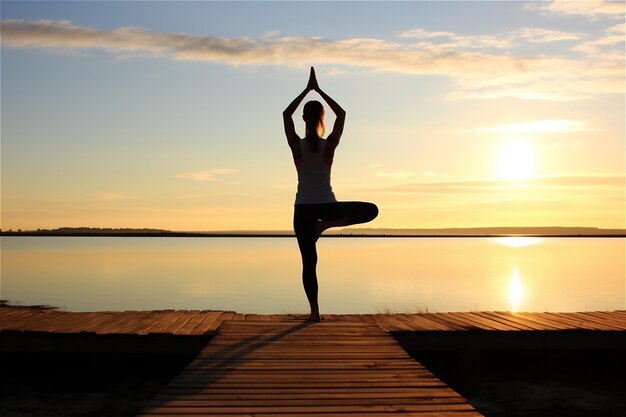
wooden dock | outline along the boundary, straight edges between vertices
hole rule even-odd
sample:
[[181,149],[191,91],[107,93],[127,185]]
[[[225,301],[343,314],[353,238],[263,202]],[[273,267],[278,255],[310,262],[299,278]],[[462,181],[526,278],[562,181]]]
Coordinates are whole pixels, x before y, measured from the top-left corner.
[[[224,321],[295,321],[303,319],[304,315],[292,314],[267,315],[235,313],[231,311],[201,310],[182,310],[103,312],[69,312],[47,309],[0,306],[0,332],[27,332],[61,334],[86,334],[171,335],[190,336],[213,335]],[[323,315],[324,322],[351,322],[365,324],[374,324],[389,332],[442,331],[451,332],[466,331],[543,331],[566,330],[596,330],[613,331],[626,330],[626,310],[606,312],[555,313],[472,312],[448,313],[396,314]]]
[[153,417],[166,415],[245,416],[376,416],[392,414],[406,416],[481,416],[465,400],[409,356],[389,334],[373,323],[328,321],[323,323],[238,320],[222,322],[218,333],[191,364],[176,377],[141,413],[141,417]]
[[[304,315],[262,315],[220,311],[149,311],[76,313],[46,309],[0,306],[0,351],[50,351],[61,345],[93,349],[123,344],[124,350],[140,344],[172,353],[165,340],[198,340],[192,351],[197,357],[155,398],[146,405],[141,415],[145,417],[168,416],[308,416],[383,416],[388,414],[427,417],[472,417],[480,415],[471,405],[412,358],[398,342],[404,338],[408,345],[434,350],[441,348],[526,348],[530,339],[537,346],[596,348],[603,344],[609,349],[625,349],[626,311],[566,313],[528,313],[494,312],[351,315],[323,315],[323,323],[304,322]],[[80,345],[89,339],[91,344]]]

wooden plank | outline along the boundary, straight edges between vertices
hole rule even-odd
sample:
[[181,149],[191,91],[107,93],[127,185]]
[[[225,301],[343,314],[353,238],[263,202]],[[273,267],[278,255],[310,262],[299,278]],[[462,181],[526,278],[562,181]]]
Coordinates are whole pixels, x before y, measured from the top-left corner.
[[18,330],[28,330],[28,328],[25,324],[30,316],[34,316],[37,314],[37,310],[33,309],[19,308],[13,314],[4,316],[1,325],[3,329]]
[[585,320],[607,326],[615,330],[626,330],[626,325],[624,322],[620,322],[606,317],[601,317],[591,312],[583,312],[579,313],[576,313],[576,316],[581,317]]
[[464,326],[468,330],[495,330],[494,328],[489,326],[485,326],[475,320],[471,320],[462,313],[454,314],[456,313],[435,313],[435,316],[442,320],[445,320],[449,322],[458,326]]
[[52,323],[60,313],[56,311],[33,309],[25,314],[24,314],[19,317],[19,325],[16,330],[37,331],[45,332],[49,331],[49,323]]
[[111,314],[107,316],[107,320],[103,321],[96,328],[92,329],[95,333],[100,334],[109,334],[114,333],[114,331],[128,323],[130,318],[131,318],[129,314],[124,314],[121,312],[111,312]]
[[148,329],[154,326],[158,323],[161,316],[162,311],[146,311],[141,313],[140,317],[132,323],[129,323],[124,329],[125,334],[133,334],[142,335],[148,333]]
[[[377,417],[391,415],[400,415],[404,417],[479,417],[483,416],[476,411],[460,410],[453,411],[448,410],[446,411],[432,411],[404,412],[401,414],[394,412],[384,413],[379,411],[375,412],[358,412],[354,413],[348,412],[317,412],[313,411],[302,415],[307,417]],[[231,412],[215,413],[209,415],[213,417],[283,417],[294,415],[282,413],[280,409],[275,412],[256,414]],[[142,411],[137,417],[161,417],[165,414],[159,413],[152,413],[148,411]],[[169,417],[186,417],[190,415],[186,413],[181,413],[174,410],[166,415]]]
[[157,311],[153,311],[150,320],[143,326],[136,331],[140,335],[147,335],[153,332],[153,329],[163,326],[163,319],[168,320],[168,318],[171,314],[175,314],[175,310],[161,310]]
[[523,323],[519,321],[512,320],[511,318],[505,317],[500,316],[491,312],[474,312],[471,314],[474,314],[484,318],[508,327],[509,329],[516,330],[523,330],[525,331],[534,330],[534,328]]
[[[290,341],[280,340],[275,341],[274,344],[279,345],[282,343],[290,343],[294,346],[302,345],[303,346],[350,346],[354,348],[360,348],[362,345],[367,346],[371,345],[371,340],[363,340],[363,338],[346,340],[342,339],[332,339],[324,338],[320,339],[302,340],[300,338],[296,338]],[[220,345],[225,346],[237,346],[240,342],[241,339],[229,337],[229,338],[224,337],[214,341],[210,344],[216,346]],[[395,345],[395,341],[390,340],[387,338],[379,337],[376,342],[377,345]]]
[[222,311],[211,311],[208,315],[204,317],[202,321],[197,325],[191,333],[193,335],[202,335],[210,332],[214,325],[220,317],[224,312]]
[[340,322],[341,321],[354,322],[359,323],[363,323],[363,319],[362,319],[361,315],[351,314],[342,314],[337,316]]
[[416,412],[423,411],[435,411],[462,410],[473,411],[473,408],[468,404],[450,403],[452,404],[435,404],[387,405],[382,405],[346,406],[342,405],[332,406],[317,406],[311,407],[289,406],[269,407],[265,406],[249,407],[245,406],[223,407],[157,407],[150,410],[151,414],[160,412],[167,413],[173,412],[185,414],[210,414],[218,412],[250,413],[261,414],[275,412],[281,412],[287,414],[296,415],[301,413],[322,412],[349,413],[347,412],[401,412],[412,411]]
[[65,318],[60,319],[55,322],[54,326],[51,326],[50,331],[58,333],[79,333],[83,331],[92,318],[97,317],[98,313],[94,312],[89,313],[73,313],[69,315]]
[[609,326],[588,321],[584,318],[580,317],[575,317],[571,314],[557,313],[548,312],[543,314],[545,318],[559,322],[570,324],[578,329],[601,330],[616,330]]
[[181,328],[185,325],[199,313],[196,309],[191,311],[186,311],[180,316],[172,322],[163,330],[163,333],[174,334]]
[[590,315],[607,320],[612,324],[614,324],[626,330],[626,317],[621,317],[615,314],[608,312],[591,312],[587,311],[583,313],[589,315]]
[[22,317],[35,313],[38,309],[29,308],[7,307],[3,307],[0,311],[0,328],[2,328],[8,323],[13,323],[17,321]]
[[[141,330],[146,328],[152,323],[151,319],[155,316],[155,313],[151,311],[137,311],[130,315],[128,319],[123,322],[120,326],[113,330],[111,333],[124,334],[137,334]],[[122,314],[126,314],[126,312]]]
[[[411,398],[424,398],[441,399],[459,401],[463,400],[458,394],[448,388],[435,389],[433,388],[417,388],[406,391],[395,391],[392,389],[385,391],[375,392],[371,391],[363,392],[328,392],[324,393],[312,392],[297,392],[297,399],[305,400],[340,399],[338,400],[351,399],[358,399],[383,398],[388,399]],[[285,397],[289,394],[294,394],[289,390],[285,390],[277,392],[273,392],[265,390],[245,393],[239,392],[234,393],[229,391],[223,392],[190,393],[185,396],[188,400],[193,401],[213,400],[217,401],[238,400],[263,400],[284,399],[291,400],[295,396]],[[176,400],[180,400],[180,393],[172,392],[169,393],[165,390],[154,399],[161,401]]]
[[173,333],[184,335],[191,335],[193,330],[205,319],[208,314],[210,314],[210,310],[204,310],[200,311],[194,316],[183,326]]
[[415,321],[408,318],[407,319],[407,315],[403,314],[393,314],[393,320],[397,322],[407,326],[410,331],[414,331],[416,328]]
[[116,320],[115,323],[111,323],[105,327],[102,328],[97,331],[98,334],[122,334],[126,333],[126,329],[136,325],[140,320],[141,313],[134,311],[126,311],[117,313],[119,320]]
[[166,329],[174,323],[187,312],[182,310],[178,310],[176,311],[170,311],[163,317],[161,319],[155,326],[149,329],[149,333],[166,333]]
[[81,333],[96,333],[97,329],[104,325],[104,324],[113,320],[117,317],[116,313],[110,312],[97,312],[97,314],[88,318],[82,326]]
[[[299,395],[298,398],[276,398],[246,399],[246,405],[255,407],[262,406],[313,406],[336,405],[376,405],[381,403],[380,398],[373,397],[357,398],[353,397],[337,398],[301,398]],[[180,400],[176,398],[168,399],[159,398],[149,402],[147,405],[153,407],[233,407],[234,401],[222,398],[216,399],[209,398]],[[442,397],[429,397],[425,398],[403,396],[405,397],[390,397],[385,398],[385,403],[389,405],[394,404],[453,404],[464,403],[463,399],[456,396]]]
[[425,327],[430,326],[429,330],[456,331],[465,331],[469,330],[466,325],[460,325],[456,323],[453,323],[433,313],[417,313],[410,316],[423,322]]
[[510,321],[513,323],[517,323],[521,324],[534,331],[551,330],[557,330],[557,328],[536,322],[525,317],[518,313],[514,312],[489,312],[488,314],[498,317],[501,317]]
[[453,313],[456,314],[461,314],[469,320],[483,324],[484,326],[488,326],[495,330],[504,331],[513,331],[520,330],[516,327],[510,326],[502,323],[498,321],[486,316],[479,312],[472,312],[468,313]]
[[235,324],[238,326],[229,326],[230,330],[249,329],[254,329],[255,327],[272,328],[270,329],[289,328],[299,324],[309,326],[313,326],[321,328],[350,328],[358,330],[364,328],[376,328],[376,326],[372,324],[342,321],[322,321],[318,322],[302,320],[285,321],[285,322],[274,321],[270,323],[264,322],[260,320],[238,320],[230,319],[231,324]]
[[552,320],[546,318],[545,313],[534,313],[518,312],[517,315],[521,316],[537,323],[545,326],[545,330],[553,330],[551,329],[560,330],[568,330],[577,329],[577,327],[570,324],[563,323]]
[[[378,396],[382,394],[393,393],[403,393],[410,394],[424,390],[431,390],[435,392],[442,390],[451,390],[444,385],[417,387],[341,387],[326,388],[314,387],[299,387],[293,386],[285,388],[250,388],[240,387],[234,390],[230,388],[206,387],[201,387],[194,389],[193,395],[258,395],[273,394],[287,396],[312,394],[321,395],[340,394],[350,395],[354,394]],[[180,388],[166,387],[162,392],[168,395],[176,395],[180,398],[187,395],[191,392],[186,388]]]
[[236,313],[231,311],[226,311],[221,314],[214,323],[210,326],[208,330],[209,332],[217,330],[223,321],[228,321],[232,320],[232,319]]
[[385,330],[393,332],[394,331],[409,331],[413,330],[411,327],[404,323],[397,320],[391,315],[378,314],[374,318],[375,323],[377,324]]

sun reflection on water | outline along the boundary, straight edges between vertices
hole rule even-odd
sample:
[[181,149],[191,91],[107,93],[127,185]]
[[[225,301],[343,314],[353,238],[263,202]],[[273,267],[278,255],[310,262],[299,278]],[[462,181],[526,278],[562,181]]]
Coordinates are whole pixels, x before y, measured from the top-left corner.
[[522,303],[524,293],[524,289],[521,277],[518,270],[518,266],[515,266],[511,275],[508,286],[508,299],[512,312],[518,312]]
[[526,246],[535,245],[541,242],[543,238],[533,237],[511,236],[513,237],[504,237],[492,238],[496,243],[511,247],[522,247]]

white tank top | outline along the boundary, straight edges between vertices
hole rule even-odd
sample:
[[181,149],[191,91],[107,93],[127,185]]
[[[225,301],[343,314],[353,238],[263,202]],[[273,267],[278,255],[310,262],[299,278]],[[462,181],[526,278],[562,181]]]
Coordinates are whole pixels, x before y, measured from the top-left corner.
[[318,204],[335,202],[337,201],[332,190],[330,177],[331,165],[326,163],[323,157],[326,140],[320,140],[317,152],[313,152],[305,139],[300,139],[300,147],[302,151],[302,161],[296,165],[298,176],[298,186],[296,195],[295,204]]

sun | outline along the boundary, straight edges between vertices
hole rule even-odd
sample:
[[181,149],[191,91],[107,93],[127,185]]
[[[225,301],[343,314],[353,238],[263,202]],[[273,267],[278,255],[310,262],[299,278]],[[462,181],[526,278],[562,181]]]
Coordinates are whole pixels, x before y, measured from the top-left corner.
[[528,142],[519,140],[505,142],[499,152],[496,160],[499,177],[504,180],[513,181],[517,181],[527,179],[533,174],[535,166],[535,156],[533,151]]

